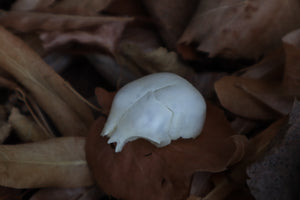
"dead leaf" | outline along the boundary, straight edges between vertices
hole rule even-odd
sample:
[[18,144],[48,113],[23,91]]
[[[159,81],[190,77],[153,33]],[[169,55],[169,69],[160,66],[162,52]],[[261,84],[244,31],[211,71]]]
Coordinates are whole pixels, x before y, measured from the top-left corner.
[[145,52],[145,51],[136,45],[129,43],[122,43],[120,47],[120,55],[124,57],[121,63],[120,62],[121,60],[119,59],[119,63],[122,65],[128,65],[129,63],[133,63],[128,68],[132,68],[136,67],[138,71],[149,73],[162,72],[170,72],[175,73],[180,75],[184,75],[187,71],[191,70],[183,63],[179,59],[175,52],[169,52],[164,48],[161,47],[154,50]]
[[76,200],[80,198],[80,196],[88,190],[88,188],[73,188],[69,189],[55,188],[44,188],[46,189],[42,189],[35,193],[30,199],[31,200],[54,200],[52,199],[59,200]]
[[5,70],[13,76],[29,91],[39,104],[50,117],[63,135],[84,135],[88,130],[88,128],[93,120],[93,116],[90,109],[87,106],[78,96],[74,91],[71,86],[67,83],[58,75],[36,54],[20,40],[1,27],[0,30],[0,39],[1,43],[0,54],[0,67]]
[[43,47],[47,50],[60,47],[68,44],[72,42],[75,42],[86,45],[95,46],[102,49],[106,52],[111,53],[109,54],[114,54],[118,42],[127,23],[128,22],[120,20],[118,23],[118,21],[107,23],[100,25],[98,24],[99,27],[93,30],[89,30],[63,31],[55,31],[45,32],[39,35],[43,43]]
[[[249,164],[254,162],[260,158],[268,149],[275,137],[282,133],[285,128],[285,125],[287,121],[285,117],[270,125],[267,129],[258,134],[253,138],[251,138],[247,147],[245,155],[241,162],[240,162],[234,166],[229,170],[222,174],[216,174],[214,178],[215,188],[208,193],[202,200],[215,200],[224,199],[230,196],[233,192],[245,189],[245,184],[248,177],[246,173],[246,169],[249,165]],[[251,196],[246,196],[247,198],[251,198]]]
[[257,83],[260,81],[256,79],[250,79],[232,76],[226,76],[221,79],[215,83],[215,89],[219,99],[221,103],[225,108],[234,113],[247,118],[254,119],[268,120],[273,119],[279,116],[278,113],[273,110],[243,90],[237,86],[243,85],[247,85],[256,84],[265,85],[262,83]]
[[88,163],[99,185],[105,192],[118,198],[129,199],[184,199],[188,197],[191,178],[193,173],[197,171],[204,171],[217,172],[225,170],[228,166],[240,160],[243,155],[245,146],[245,138],[242,136],[235,136],[229,124],[225,118],[221,110],[207,102],[208,107],[207,114],[207,118],[201,135],[197,139],[181,140],[174,141],[166,147],[162,148],[157,148],[153,145],[145,140],[140,139],[126,144],[121,153],[115,153],[112,145],[107,144],[107,138],[101,137],[100,133],[105,122],[104,118],[99,118],[92,127],[87,140],[86,150]]
[[116,22],[121,22],[125,23],[132,20],[132,18],[126,17],[117,17],[83,16],[75,15],[57,14],[37,12],[17,11],[12,11],[8,12],[4,11],[1,11],[0,20],[0,24],[5,27],[11,28],[15,30],[23,32],[36,31],[58,31],[77,30],[95,27],[98,27],[99,25]]
[[8,121],[12,126],[12,128],[16,131],[18,136],[22,141],[27,142],[32,142],[44,140],[54,137],[52,134],[52,136],[47,133],[49,132],[44,132],[44,130],[40,127],[31,119],[21,114],[17,108],[13,108],[11,111]]
[[289,122],[290,126],[287,130],[282,130],[280,134],[276,137],[269,149],[265,154],[264,157],[256,161],[247,168],[247,172],[249,179],[247,182],[252,193],[258,200],[267,198],[276,200],[279,199],[297,199],[299,196],[299,176],[300,178],[299,169],[299,144],[300,140],[299,129],[299,121],[300,117],[299,115],[300,103],[296,101],[291,114]]
[[285,53],[283,47],[276,49],[269,54],[264,57],[261,61],[249,67],[247,67],[236,72],[235,75],[244,77],[245,78],[260,79],[274,81],[279,81],[282,79],[282,75],[284,70],[285,58]]
[[287,93],[291,95],[295,95],[299,96],[300,95],[299,91],[300,81],[300,72],[299,67],[300,61],[299,57],[300,53],[300,29],[297,30],[292,32],[288,34],[282,39],[285,52],[285,69],[283,81],[283,84],[285,88]]
[[0,120],[0,144],[2,144],[10,134],[11,130],[12,129],[10,124],[5,122],[1,122]]
[[49,11],[59,13],[71,14],[86,15],[94,15],[103,10],[113,1],[111,0],[62,0],[60,1],[55,1],[48,10]]
[[80,187],[93,185],[93,183],[85,158],[84,147],[85,143],[85,139],[80,137],[65,137],[61,138],[57,138],[39,142],[25,144],[9,145],[0,145],[0,174],[1,176],[0,185],[16,188],[28,188],[51,187]]
[[86,55],[86,56],[89,61],[97,71],[103,78],[107,83],[115,88],[119,88],[132,81],[139,78],[135,75],[128,69],[120,65],[111,57],[106,55],[100,54],[89,54],[91,55]]
[[191,184],[190,191],[189,195],[192,196],[203,197],[212,189],[213,185],[211,179],[210,181],[212,173],[208,172],[197,172],[193,174],[193,176]]
[[116,93],[117,92],[109,92],[103,88],[98,87],[98,88],[95,89],[95,94],[97,98],[97,101],[101,107],[103,113],[107,115],[108,115],[112,104],[113,99]]
[[40,190],[31,197],[30,200],[54,200],[52,199],[59,200],[99,200],[102,195],[100,191],[94,186],[95,187],[83,188],[64,189],[58,188],[48,188],[42,189]]
[[38,10],[41,9],[46,8],[52,4],[56,0],[16,0],[12,6],[11,5],[11,10],[26,11],[34,10]]
[[275,48],[281,45],[281,38],[287,33],[299,27],[300,17],[300,6],[298,0],[280,1],[282,0],[252,1],[225,0],[204,0],[199,3],[197,12],[182,36],[179,40],[180,44],[190,44],[197,43],[196,50],[204,52],[208,52],[210,57],[221,56],[232,58],[247,58],[252,59],[268,53]]
[[12,90],[15,90],[18,86],[15,82],[0,76],[0,87],[4,87]]
[[168,48],[174,50],[176,47],[177,42],[187,25],[190,19],[194,13],[197,7],[198,1],[196,0],[184,1],[186,0],[175,0],[177,1],[163,0],[159,1],[143,0],[144,3],[147,9],[155,21],[158,26],[158,29],[165,43]]

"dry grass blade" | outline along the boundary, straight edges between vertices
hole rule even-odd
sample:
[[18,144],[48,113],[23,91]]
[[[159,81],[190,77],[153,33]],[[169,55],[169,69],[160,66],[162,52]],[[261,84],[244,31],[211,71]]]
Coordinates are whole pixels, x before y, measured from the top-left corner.
[[85,139],[80,137],[63,137],[34,143],[14,145],[0,145],[0,185],[16,188],[26,188],[49,187],[78,187],[89,186],[93,184],[85,158],[84,146],[85,144]]
[[87,132],[88,128],[93,120],[93,117],[91,111],[86,104],[73,93],[69,84],[67,83],[58,75],[36,54],[20,40],[1,27],[0,29],[0,40],[1,44],[0,51],[0,66],[14,77],[29,91],[39,104],[50,117],[63,135],[83,135]]

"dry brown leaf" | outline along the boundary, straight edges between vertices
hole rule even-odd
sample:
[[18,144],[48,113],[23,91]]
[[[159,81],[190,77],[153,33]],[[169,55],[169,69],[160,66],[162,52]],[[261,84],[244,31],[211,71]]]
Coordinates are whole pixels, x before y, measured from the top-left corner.
[[40,190],[31,197],[30,200],[79,200],[99,200],[102,195],[100,191],[94,186],[95,187],[83,188],[66,189],[56,188],[48,188],[42,189]]
[[[277,136],[281,133],[285,126],[287,121],[285,117],[275,122],[266,129],[257,135],[249,141],[247,148],[247,152],[242,161],[236,165],[230,170],[226,172],[222,175],[218,177],[217,182],[215,180],[215,188],[208,193],[202,200],[215,200],[224,199],[230,196],[234,191],[238,191],[244,188],[247,178],[246,169],[249,165],[251,163],[259,159],[268,149],[268,148],[276,136]],[[246,197],[251,199],[251,196],[246,196]],[[243,197],[239,199],[244,199]]]
[[279,116],[278,113],[273,110],[252,96],[241,89],[241,85],[247,85],[256,84],[265,85],[262,83],[260,84],[258,79],[254,79],[244,78],[232,76],[226,76],[221,79],[215,83],[215,89],[219,99],[221,103],[225,108],[234,113],[241,116],[252,119],[256,119],[267,120],[274,119]]
[[72,200],[78,200],[82,194],[86,192],[89,189],[87,188],[74,188],[70,189],[54,188],[44,188],[46,189],[42,189],[35,193],[30,199],[31,200]]
[[76,30],[89,28],[93,27],[97,27],[103,24],[117,22],[121,22],[125,23],[131,21],[133,18],[125,17],[115,17],[93,16],[85,16],[73,15],[57,14],[37,12],[17,11],[12,11],[8,12],[4,11],[1,11],[0,20],[0,24],[5,27],[11,28],[15,30],[23,32],[36,31],[59,31]]
[[133,68],[136,67],[138,71],[140,71],[143,73],[152,73],[165,71],[175,73],[180,75],[184,75],[190,69],[186,65],[181,62],[175,52],[168,52],[168,50],[162,47],[156,49],[151,51],[146,51],[138,46],[134,44],[130,43],[122,43],[120,46],[120,50],[119,54],[123,57],[123,59],[119,59],[119,63],[126,66],[131,65],[129,68]]
[[0,87],[9,88],[7,89],[15,90],[18,86],[15,82],[0,76]]
[[49,11],[59,13],[71,14],[88,15],[94,15],[103,10],[113,1],[111,0],[62,0],[60,1],[55,1],[48,10]]
[[300,17],[300,5],[298,0],[280,1],[282,0],[269,0],[261,1],[255,0],[251,1],[229,0],[204,0],[199,3],[198,9],[191,22],[180,39],[180,44],[189,44],[198,43],[197,50],[199,51],[208,52],[211,58],[218,55],[233,58],[248,58],[253,59],[265,54],[281,44],[281,38],[287,33],[299,27]]
[[139,78],[135,75],[128,69],[120,65],[111,57],[106,55],[100,54],[88,54],[90,55],[86,55],[86,56],[89,61],[101,76],[107,83],[115,88],[119,88],[132,81]]
[[174,141],[169,145],[163,148],[157,148],[148,141],[140,139],[126,144],[121,153],[115,153],[112,145],[107,144],[107,138],[101,137],[100,133],[106,120],[99,118],[92,127],[87,140],[86,150],[88,163],[99,185],[105,192],[118,198],[129,199],[183,199],[187,198],[192,174],[197,171],[207,171],[216,172],[225,170],[230,165],[237,162],[243,156],[245,145],[245,138],[241,136],[235,136],[229,124],[221,110],[207,102],[208,107],[205,125],[201,135],[197,139],[181,140]]
[[210,181],[212,173],[208,172],[197,172],[193,174],[193,176],[191,184],[190,191],[189,195],[192,196],[203,197],[212,189],[213,185],[211,179]]
[[11,130],[12,129],[10,124],[9,123],[1,122],[0,120],[0,144],[2,144],[10,134]]
[[286,92],[292,95],[296,95],[299,96],[300,94],[299,90],[300,84],[300,71],[299,67],[300,61],[299,57],[300,55],[300,29],[297,30],[292,32],[286,35],[283,39],[283,44],[285,52],[285,70],[284,75],[283,84],[286,89]]
[[19,39],[14,36],[4,29],[0,27],[0,38],[1,44],[0,53],[0,66],[14,77],[29,91],[39,104],[50,117],[63,135],[85,135],[89,127],[93,120],[93,117],[91,111],[83,101],[81,100],[68,83],[67,83],[58,75],[35,53],[29,48]]
[[93,185],[93,182],[86,162],[84,150],[85,138],[77,137],[64,137],[62,138],[57,138],[39,142],[25,144],[9,145],[0,145],[0,185],[16,188],[28,188],[51,187],[81,187]]
[[85,30],[63,31],[55,31],[45,32],[40,35],[40,39],[41,39],[43,43],[43,47],[48,50],[68,44],[72,42],[75,42],[86,45],[95,46],[109,53],[114,54],[118,42],[127,23],[127,21],[120,20],[115,22],[105,23],[101,25],[98,24],[97,28],[93,30]]
[[144,3],[147,9],[155,21],[158,26],[158,29],[164,41],[169,49],[175,49],[178,40],[181,35],[186,27],[190,19],[194,13],[197,7],[198,0],[192,0],[188,1],[182,0],[163,0],[157,1],[147,0],[143,0]]
[[18,109],[14,107],[11,111],[8,121],[12,126],[12,128],[16,131],[18,136],[22,141],[27,142],[32,142],[44,140],[54,137],[50,135],[46,132],[40,127],[30,118],[23,115],[22,115]]
[[108,115],[112,104],[113,99],[116,93],[117,92],[109,92],[103,88],[98,87],[98,88],[95,89],[95,93],[97,100],[97,101],[101,107],[103,113],[107,115]]
[[12,6],[11,5],[11,10],[28,11],[33,10],[37,10],[46,8],[52,4],[56,0],[16,0]]
[[282,75],[284,70],[285,57],[285,53],[283,48],[279,48],[264,57],[260,62],[251,66],[240,70],[235,73],[235,75],[241,76],[246,78],[259,79],[274,81],[279,81],[282,79]]
[[227,73],[209,72],[197,73],[193,70],[188,65],[181,61],[176,53],[168,50],[162,47],[151,49],[147,49],[133,42],[123,41],[120,45],[120,50],[117,55],[117,59],[119,64],[128,68],[132,71],[139,76],[150,73],[165,72],[170,72],[175,73],[185,78],[193,84],[205,97],[210,98],[214,95],[214,82],[219,79]]

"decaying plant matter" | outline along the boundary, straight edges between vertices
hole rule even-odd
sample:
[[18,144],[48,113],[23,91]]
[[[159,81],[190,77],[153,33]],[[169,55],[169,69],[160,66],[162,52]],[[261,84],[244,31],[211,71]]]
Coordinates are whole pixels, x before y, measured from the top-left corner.
[[[296,0],[283,1],[277,0],[248,0],[244,1],[232,0],[152,1],[146,0],[8,0],[0,2],[0,191],[0,199],[33,200],[49,199],[80,200],[95,200],[113,198],[129,200],[176,199],[181,200],[298,199],[298,187],[300,178],[298,170],[299,139],[300,53],[300,3]],[[153,73],[178,75],[193,85],[193,90],[202,94],[202,103],[206,105],[206,118],[198,133],[185,138],[185,133],[193,128],[190,121],[199,122],[204,119],[193,113],[199,102],[191,96],[175,81],[153,90],[152,86],[168,79],[162,77],[146,84],[136,81],[139,90],[120,89],[125,85]],[[112,122],[113,128],[101,136],[101,132],[105,132],[104,124],[110,124],[112,114],[123,119]],[[168,140],[159,136],[168,134],[173,127],[177,127],[175,136]],[[175,119],[178,110],[178,116],[188,112],[192,116]],[[160,110],[170,117],[160,121]],[[120,141],[122,134],[134,136]],[[118,99],[119,90],[126,98]],[[158,139],[144,134],[151,132]],[[112,104],[116,94],[118,103]],[[133,106],[138,105],[136,109],[126,109]]]

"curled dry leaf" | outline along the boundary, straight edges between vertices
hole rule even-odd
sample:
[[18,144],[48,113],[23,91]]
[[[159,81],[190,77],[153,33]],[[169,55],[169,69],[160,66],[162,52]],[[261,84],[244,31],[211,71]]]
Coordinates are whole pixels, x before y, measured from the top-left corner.
[[248,58],[253,59],[265,54],[276,47],[280,45],[282,37],[287,33],[299,27],[300,17],[300,5],[298,0],[280,1],[282,0],[251,1],[229,0],[204,0],[199,3],[198,9],[191,22],[180,39],[180,44],[189,44],[198,43],[197,50],[199,51],[208,52],[211,57],[219,55],[231,58]]
[[73,15],[57,14],[37,12],[15,11],[5,12],[7,11],[1,11],[0,20],[0,24],[5,27],[11,28],[15,30],[23,32],[36,31],[59,31],[74,30],[78,30],[86,28],[97,27],[102,24],[116,22],[127,22],[132,20],[132,18],[126,17],[115,17],[85,16]]
[[259,63],[247,69],[240,71],[241,77],[232,76],[230,77],[226,77],[215,83],[215,88],[218,96],[223,106],[232,112],[241,116],[254,119],[271,119],[270,113],[276,118],[274,111],[282,115],[289,114],[293,105],[294,98],[300,96],[299,90],[300,82],[299,80],[300,72],[297,66],[300,62],[299,55],[300,57],[300,31],[296,30],[286,35],[283,39],[283,48],[276,51],[265,58]]
[[86,151],[88,163],[97,182],[101,189],[105,192],[118,198],[129,199],[184,199],[188,197],[191,178],[194,172],[199,171],[204,171],[217,172],[225,170],[228,166],[237,162],[243,156],[246,140],[244,136],[235,136],[229,124],[221,110],[207,102],[207,116],[203,131],[201,135],[195,139],[178,140],[163,148],[157,148],[149,142],[141,139],[127,143],[121,153],[116,153],[112,145],[107,144],[107,138],[101,137],[100,133],[105,122],[104,118],[99,118],[92,127],[87,140]]
[[184,1],[186,0],[165,0],[157,1],[147,0],[143,0],[144,3],[147,9],[158,25],[158,29],[160,33],[168,48],[175,49],[177,42],[187,25],[194,12],[197,7],[198,1],[196,0]]
[[67,83],[57,74],[35,53],[19,39],[11,34],[3,28],[0,28],[0,39],[1,43],[0,54],[0,67],[11,75],[29,91],[43,109],[51,118],[59,130],[64,135],[83,135],[87,133],[89,127],[93,120],[93,116],[90,109],[87,106],[78,96],[74,91],[71,86]]
[[50,135],[46,132],[40,127],[31,119],[21,114],[18,109],[14,107],[11,111],[8,121],[12,126],[12,128],[16,131],[18,136],[22,141],[27,142],[33,142],[52,138],[53,136]]
[[113,54],[115,52],[118,40],[119,40],[126,25],[127,21],[121,20],[119,21],[113,21],[109,23],[99,24],[98,23],[98,27],[93,30],[87,30],[65,31],[55,31],[45,32],[39,35],[43,43],[43,47],[46,49],[49,49],[62,46],[72,42],[76,42],[82,44],[93,46],[100,48],[106,52]]
[[85,138],[77,137],[64,137],[62,138],[57,138],[39,142],[25,144],[9,145],[0,145],[0,174],[1,176],[0,185],[16,188],[28,188],[51,187],[81,187],[93,185],[93,181],[90,175],[90,172],[87,166],[84,150]]
[[225,108],[234,113],[247,118],[268,120],[273,119],[279,116],[277,112],[273,110],[252,96],[241,89],[241,85],[248,85],[255,84],[260,86],[264,86],[264,83],[260,83],[258,79],[254,79],[244,78],[232,76],[226,76],[220,80],[215,83],[215,89],[219,99],[221,103]]

